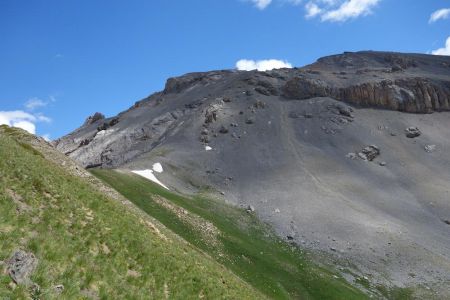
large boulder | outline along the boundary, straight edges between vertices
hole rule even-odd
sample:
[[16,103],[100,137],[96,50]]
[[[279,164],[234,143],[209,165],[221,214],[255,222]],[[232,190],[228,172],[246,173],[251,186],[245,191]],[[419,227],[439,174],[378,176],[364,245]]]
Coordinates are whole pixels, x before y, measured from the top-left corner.
[[420,136],[421,134],[420,130],[416,127],[408,127],[410,128],[406,128],[405,131],[406,137],[410,138],[414,138]]
[[6,270],[7,274],[11,277],[16,284],[22,284],[28,286],[32,284],[30,278],[37,266],[38,262],[37,258],[35,257],[33,253],[29,253],[22,250],[18,250],[13,253],[10,259],[6,263]]

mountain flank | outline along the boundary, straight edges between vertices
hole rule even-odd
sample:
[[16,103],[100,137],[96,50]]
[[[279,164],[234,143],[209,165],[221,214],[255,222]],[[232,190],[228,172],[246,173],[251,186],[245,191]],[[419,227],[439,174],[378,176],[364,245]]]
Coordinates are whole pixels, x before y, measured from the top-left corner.
[[[450,298],[450,226],[450,130],[450,57],[386,52],[366,51],[329,56],[302,68],[272,70],[267,72],[230,70],[193,73],[169,79],[164,90],[135,103],[130,109],[108,119],[98,112],[87,119],[81,127],[54,142],[55,147],[86,168],[115,169],[119,172],[146,171],[174,192],[186,195],[194,195],[205,190],[211,195],[248,211],[272,226],[280,238],[303,249],[332,257],[336,265],[363,276],[369,283],[432,291],[437,298]],[[162,165],[162,173],[152,167],[156,164]]]

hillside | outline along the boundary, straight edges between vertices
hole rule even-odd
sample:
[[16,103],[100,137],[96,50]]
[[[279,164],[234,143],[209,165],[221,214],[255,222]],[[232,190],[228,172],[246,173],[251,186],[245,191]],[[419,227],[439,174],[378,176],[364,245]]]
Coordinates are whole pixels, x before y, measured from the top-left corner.
[[54,143],[57,148],[86,167],[114,168],[143,174],[173,191],[193,196],[206,188],[215,197],[244,208],[251,207],[260,220],[271,225],[279,237],[309,251],[328,254],[340,268],[347,268],[377,284],[424,289],[448,298],[450,275],[450,204],[449,200],[450,164],[450,111],[450,58],[442,56],[365,51],[325,57],[306,67],[263,72],[217,71],[188,74],[168,80],[164,90],[136,103],[129,109],[109,119],[98,113],[88,118],[83,126]]
[[189,299],[195,298],[261,299],[263,295],[205,254],[141,211],[125,199],[58,152],[45,142],[18,129],[0,126],[0,242],[0,257],[2,272],[0,276],[0,295],[2,299]]

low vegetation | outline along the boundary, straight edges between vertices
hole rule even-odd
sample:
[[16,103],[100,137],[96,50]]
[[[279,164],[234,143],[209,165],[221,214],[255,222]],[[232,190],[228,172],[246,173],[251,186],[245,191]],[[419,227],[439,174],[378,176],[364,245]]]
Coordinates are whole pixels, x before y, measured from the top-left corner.
[[[5,299],[195,299],[199,298],[260,299],[265,297],[237,276],[149,217],[135,213],[120,202],[111,198],[100,192],[88,180],[71,175],[62,167],[44,158],[43,154],[24,140],[33,138],[22,131],[0,126],[0,298]],[[16,284],[6,270],[10,258],[18,249],[34,255],[39,263],[29,279],[32,284]]]
[[313,264],[306,253],[276,237],[269,227],[259,222],[254,214],[250,214],[243,210],[227,205],[220,201],[201,195],[190,198],[168,191],[139,176],[124,171],[93,169],[92,173],[109,184],[143,210],[194,245],[198,247],[263,293],[269,297],[275,299],[364,299],[368,297],[336,274],[324,268]]

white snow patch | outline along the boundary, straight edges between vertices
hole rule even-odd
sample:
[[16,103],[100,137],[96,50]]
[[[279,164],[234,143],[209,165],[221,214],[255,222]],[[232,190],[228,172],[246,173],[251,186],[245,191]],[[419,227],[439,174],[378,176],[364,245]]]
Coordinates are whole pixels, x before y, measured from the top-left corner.
[[104,130],[102,130],[98,132],[97,133],[95,137],[100,137],[106,135],[106,131]]
[[205,146],[205,150],[207,151],[211,151],[213,149],[209,146]]
[[170,189],[157,179],[153,173],[153,170],[146,169],[148,170],[133,170],[132,173],[134,173],[152,181],[158,184],[168,190]]
[[98,138],[103,137],[109,135],[115,131],[115,129],[107,129],[109,130],[104,130],[98,131],[94,138]]
[[153,171],[154,171],[158,173],[162,173],[163,171],[162,165],[159,163],[155,163],[155,165],[154,163],[152,167]]

